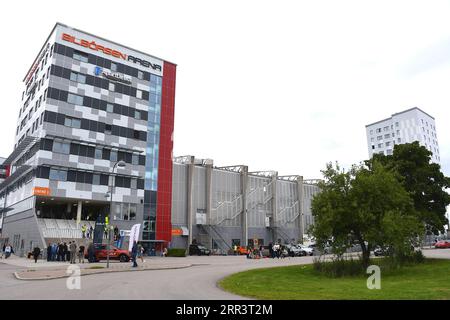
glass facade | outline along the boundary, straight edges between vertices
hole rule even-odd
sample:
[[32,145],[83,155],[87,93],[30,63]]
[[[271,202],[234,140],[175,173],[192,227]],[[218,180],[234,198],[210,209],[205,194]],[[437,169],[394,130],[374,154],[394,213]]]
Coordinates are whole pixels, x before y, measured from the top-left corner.
[[162,77],[150,74],[150,89],[149,100],[148,123],[145,170],[145,186],[144,209],[144,215],[143,240],[155,240],[155,228],[150,226],[154,226],[156,222],[157,191],[158,181],[158,168],[159,152],[160,132],[161,110]]

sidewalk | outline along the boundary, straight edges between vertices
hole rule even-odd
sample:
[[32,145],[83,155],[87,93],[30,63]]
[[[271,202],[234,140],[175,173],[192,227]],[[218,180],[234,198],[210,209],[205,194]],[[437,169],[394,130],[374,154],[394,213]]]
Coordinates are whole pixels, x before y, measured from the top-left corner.
[[64,278],[71,276],[74,271],[68,271],[68,266],[77,266],[80,268],[81,276],[114,272],[144,271],[149,270],[160,270],[171,269],[190,268],[192,264],[180,261],[173,261],[178,258],[164,258],[146,257],[143,264],[139,259],[137,262],[139,267],[133,268],[131,262],[122,263],[117,261],[111,261],[109,270],[106,267],[106,262],[90,263],[85,259],[86,263],[82,264],[72,264],[65,262],[48,262],[42,259],[35,263],[34,260],[12,256],[7,259],[1,259],[0,263],[16,266],[20,269],[13,274],[19,280],[46,280]]

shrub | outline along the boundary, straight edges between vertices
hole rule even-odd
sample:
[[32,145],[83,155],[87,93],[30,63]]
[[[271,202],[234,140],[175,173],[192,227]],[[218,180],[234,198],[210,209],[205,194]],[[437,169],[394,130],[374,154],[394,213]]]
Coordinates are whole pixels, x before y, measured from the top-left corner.
[[186,255],[186,249],[182,248],[169,248],[168,251],[167,255],[170,257],[185,257]]
[[337,256],[328,261],[324,261],[319,259],[315,259],[313,265],[313,269],[317,272],[321,273],[325,275],[333,278],[347,276],[355,276],[364,274],[365,270],[361,259],[354,259],[353,257],[347,258],[347,259],[341,256]]

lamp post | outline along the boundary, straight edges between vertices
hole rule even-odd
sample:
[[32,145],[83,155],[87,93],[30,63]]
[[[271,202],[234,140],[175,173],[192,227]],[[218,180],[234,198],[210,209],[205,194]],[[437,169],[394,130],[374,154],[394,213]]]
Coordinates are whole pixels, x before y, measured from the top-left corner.
[[110,228],[109,224],[111,220],[112,216],[111,214],[112,210],[113,197],[114,183],[115,179],[114,178],[114,173],[116,166],[119,167],[123,168],[127,165],[126,164],[122,159],[114,164],[112,171],[111,181],[110,192],[110,209],[108,215],[108,230],[107,257],[107,268],[109,268],[110,243],[111,235],[110,237],[111,232],[111,228]]

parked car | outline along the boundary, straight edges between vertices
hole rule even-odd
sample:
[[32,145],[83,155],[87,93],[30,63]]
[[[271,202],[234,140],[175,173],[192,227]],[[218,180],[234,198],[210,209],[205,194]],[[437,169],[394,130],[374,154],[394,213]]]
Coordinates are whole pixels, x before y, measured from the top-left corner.
[[314,249],[309,246],[301,245],[303,244],[298,244],[297,247],[300,251],[302,256],[313,256],[314,252]]
[[377,246],[373,251],[375,256],[385,256],[389,255],[389,252],[390,248],[388,247],[383,247]]
[[211,253],[211,251],[204,246],[202,245],[195,244],[191,244],[189,247],[189,255],[197,255],[202,256],[200,255],[205,255],[209,256]]
[[436,242],[434,246],[436,247],[434,248],[442,248],[440,249],[450,248],[450,240],[442,240],[437,242]]
[[[120,249],[116,247],[111,245],[110,247],[109,254],[109,259],[114,260],[118,260],[121,262],[129,262],[131,259],[130,252],[129,254],[128,250]],[[96,261],[106,260],[107,258],[108,251],[107,249],[107,245],[101,245],[100,248],[94,251],[94,254]],[[88,258],[88,252],[86,249],[85,254],[85,258]]]
[[288,252],[288,255],[292,257],[296,256],[300,256],[304,255],[302,249],[294,245],[287,245],[285,246]]
[[248,253],[248,249],[244,246],[237,246],[237,251],[238,255],[247,255]]

